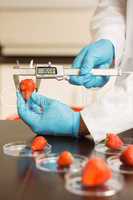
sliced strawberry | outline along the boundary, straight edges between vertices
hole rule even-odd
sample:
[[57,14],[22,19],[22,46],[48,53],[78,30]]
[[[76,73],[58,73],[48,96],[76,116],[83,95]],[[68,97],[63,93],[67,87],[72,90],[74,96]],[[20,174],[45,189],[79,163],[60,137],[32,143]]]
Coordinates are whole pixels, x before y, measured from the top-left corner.
[[106,141],[106,146],[109,148],[116,150],[122,147],[124,143],[123,142],[118,135],[112,133],[108,133],[110,134],[107,134]]
[[59,167],[68,167],[73,163],[74,159],[71,153],[67,151],[65,151],[61,153],[58,158],[57,163]]
[[120,156],[120,160],[121,160],[123,164],[133,167],[133,145],[129,145],[122,153]]
[[94,158],[93,158],[88,161],[83,169],[82,176],[82,184],[85,186],[91,187],[103,185],[104,183],[112,177],[112,171],[108,166],[105,161],[101,158],[96,157]]
[[33,152],[34,151],[39,151],[43,150],[46,146],[48,144],[46,139],[42,136],[37,136],[33,141],[31,147]]
[[36,88],[36,85],[32,79],[25,79],[20,82],[20,87],[19,85],[20,89],[21,93],[22,93],[23,97],[26,101],[30,98],[33,92]]

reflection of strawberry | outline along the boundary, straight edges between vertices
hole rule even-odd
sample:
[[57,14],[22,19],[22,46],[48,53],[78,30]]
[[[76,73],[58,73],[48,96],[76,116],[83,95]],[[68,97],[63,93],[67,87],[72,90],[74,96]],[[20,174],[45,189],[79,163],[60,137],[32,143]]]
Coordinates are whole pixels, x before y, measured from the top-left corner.
[[46,139],[42,136],[37,136],[33,141],[31,147],[33,152],[34,151],[39,151],[43,150],[46,146],[48,144]]
[[67,151],[65,151],[61,153],[58,158],[57,163],[59,167],[68,167],[72,164],[74,159],[71,153]]
[[82,184],[85,186],[99,186],[103,184],[112,177],[112,172],[111,170],[106,163],[102,158],[94,157],[96,158],[93,158],[88,161],[83,169],[82,176]]
[[36,85],[32,79],[25,79],[20,82],[20,87],[19,85],[20,89],[21,93],[22,93],[23,97],[26,101],[30,98],[33,92],[36,88]]
[[122,153],[120,157],[120,160],[126,165],[133,167],[133,145],[129,145]]
[[123,142],[118,135],[112,133],[108,133],[110,134],[107,134],[106,141],[106,146],[112,149],[116,150],[122,147],[124,143]]

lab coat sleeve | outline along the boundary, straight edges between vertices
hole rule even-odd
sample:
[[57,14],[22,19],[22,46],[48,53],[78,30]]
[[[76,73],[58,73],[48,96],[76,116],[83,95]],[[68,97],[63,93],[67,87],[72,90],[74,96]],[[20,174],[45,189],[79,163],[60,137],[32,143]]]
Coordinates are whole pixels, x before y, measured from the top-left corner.
[[133,75],[131,75],[123,81],[121,85],[115,85],[109,90],[104,93],[105,92],[97,92],[95,98],[92,103],[88,103],[87,107],[81,112],[81,115],[91,135],[96,143],[101,141],[101,140],[105,139],[107,133],[112,132],[117,134],[122,132],[131,128],[133,128]]
[[117,65],[119,64],[122,57],[123,52],[125,44],[125,28],[126,8],[126,0],[99,0],[99,2],[92,20],[91,24],[91,28],[92,36],[94,41],[101,39],[109,39],[113,44],[115,48],[115,64]]

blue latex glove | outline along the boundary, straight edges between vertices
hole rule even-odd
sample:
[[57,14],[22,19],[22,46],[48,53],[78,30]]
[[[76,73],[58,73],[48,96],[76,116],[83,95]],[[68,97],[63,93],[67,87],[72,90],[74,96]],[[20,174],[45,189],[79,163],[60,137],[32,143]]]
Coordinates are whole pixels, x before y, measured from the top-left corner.
[[87,46],[81,50],[81,51],[75,59],[72,65],[74,69],[75,68],[80,68],[80,76],[71,76],[69,81],[70,81],[71,84],[78,85],[82,85],[86,87],[86,88],[97,87],[101,87],[106,84],[109,79],[108,77],[104,76],[95,76],[90,74],[89,72],[90,72],[92,68],[108,68],[112,63],[114,56],[114,48],[112,43],[108,40],[103,39]]
[[80,123],[80,113],[74,112],[71,108],[64,104],[56,100],[50,99],[41,95],[37,93],[33,93],[30,99],[27,103],[24,100],[22,96],[18,91],[17,94],[17,103],[18,113],[25,123],[29,125],[33,131],[34,132],[38,134],[42,134],[61,135],[70,135],[76,137],[78,136],[79,129]]

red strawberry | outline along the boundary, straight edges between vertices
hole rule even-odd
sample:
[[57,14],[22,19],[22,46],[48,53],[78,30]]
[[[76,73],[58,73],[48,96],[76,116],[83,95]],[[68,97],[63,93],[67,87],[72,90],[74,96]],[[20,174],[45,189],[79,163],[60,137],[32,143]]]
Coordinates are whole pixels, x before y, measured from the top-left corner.
[[133,145],[129,145],[122,153],[120,157],[120,160],[126,165],[133,167]]
[[82,184],[85,186],[93,187],[95,186],[99,186],[103,184],[112,177],[112,170],[111,170],[103,159],[98,157],[94,157],[96,158],[93,158],[88,161],[83,169],[82,176]]
[[20,90],[22,94],[24,99],[27,101],[31,96],[33,92],[36,88],[36,85],[32,79],[25,79],[21,81],[20,84]]
[[110,134],[107,134],[106,141],[106,146],[112,149],[116,150],[122,147],[124,143],[123,142],[118,135],[112,133],[108,133]]
[[18,114],[14,114],[9,116],[5,119],[8,120],[14,120],[18,121],[20,118]]
[[73,163],[74,159],[71,153],[67,151],[65,151],[61,153],[58,158],[57,163],[59,167],[68,167]]
[[48,144],[46,139],[42,136],[37,136],[33,141],[31,147],[33,152],[34,151],[39,151],[43,150],[46,146]]
[[79,111],[83,110],[83,107],[72,107],[72,111],[73,110],[76,112],[81,112]]

